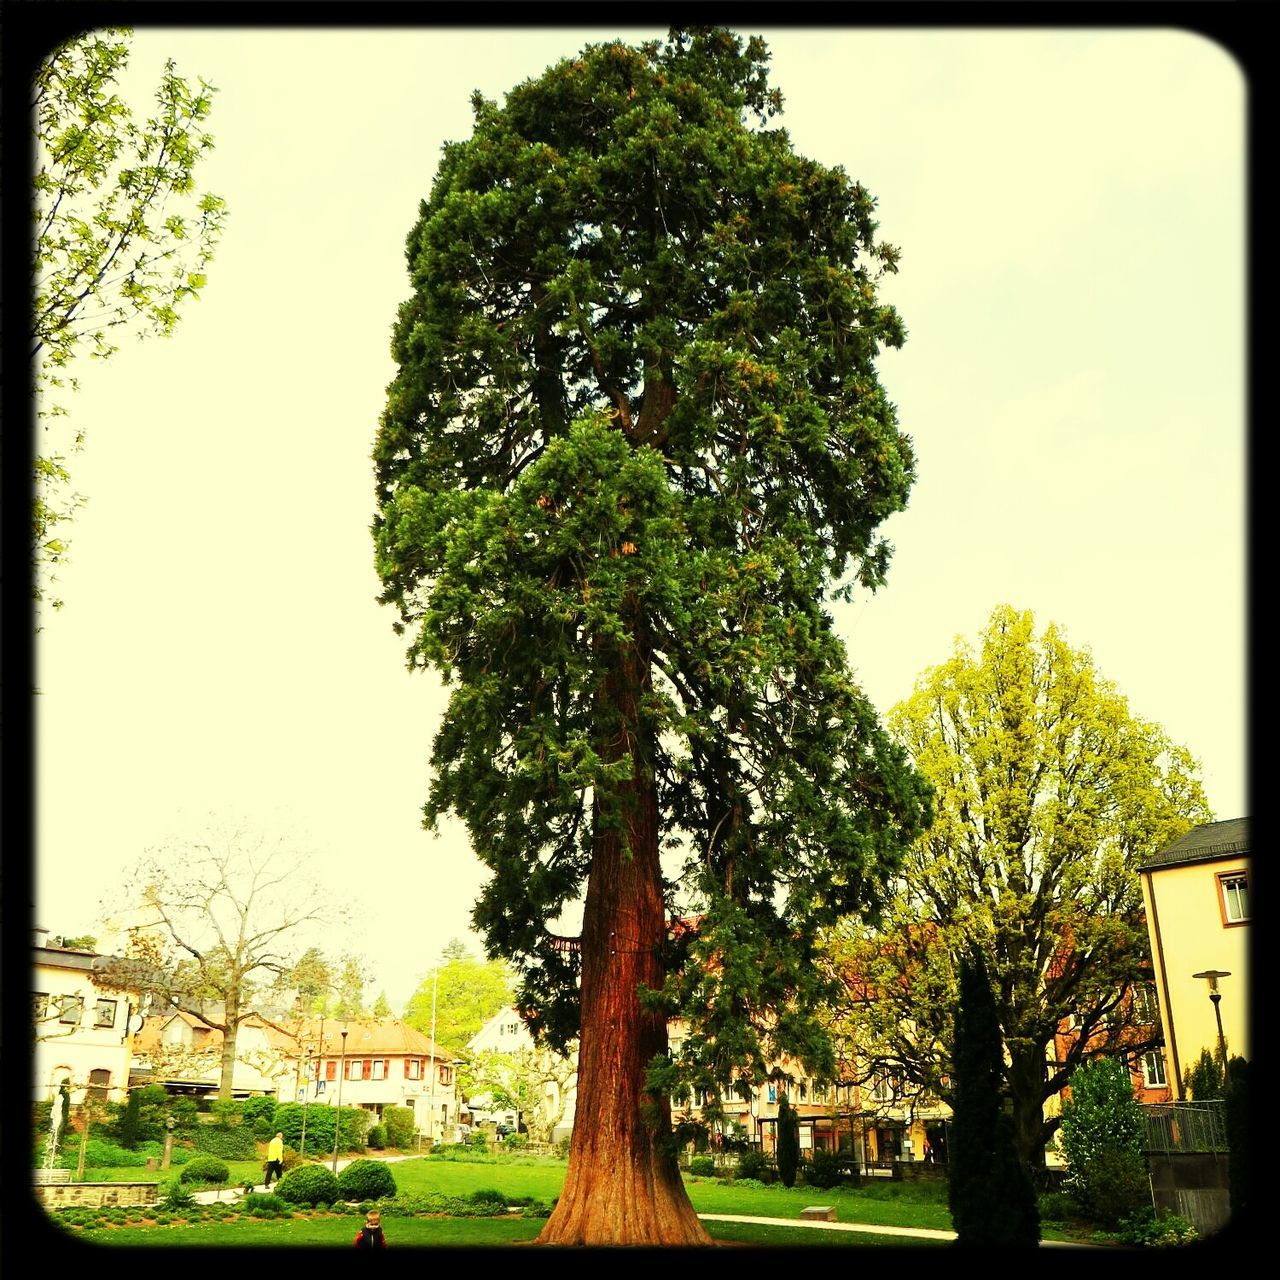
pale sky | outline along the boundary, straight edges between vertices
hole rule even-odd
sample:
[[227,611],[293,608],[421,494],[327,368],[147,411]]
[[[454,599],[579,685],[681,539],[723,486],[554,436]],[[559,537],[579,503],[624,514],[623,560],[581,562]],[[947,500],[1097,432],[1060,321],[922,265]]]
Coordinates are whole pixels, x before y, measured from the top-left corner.
[[[100,933],[100,907],[145,850],[170,838],[198,839],[212,811],[291,838],[316,882],[355,912],[355,926],[320,943],[363,953],[397,1013],[449,938],[465,937],[483,872],[459,826],[434,839],[420,828],[430,747],[444,703],[436,677],[409,674],[373,569],[371,449],[392,366],[389,330],[408,288],[402,249],[445,142],[469,136],[471,90],[494,98],[590,41],[658,37],[662,28],[137,30],[125,94],[142,111],[165,57],[219,87],[209,125],[218,145],[201,168],[202,184],[226,198],[231,214],[204,293],[168,341],[128,342],[110,362],[79,370],[84,385],[71,406],[88,439],[73,476],[90,503],[78,514],[59,591],[67,606],[47,620],[37,648],[37,922],[57,934]],[[904,315],[909,342],[878,366],[920,462],[908,509],[884,528],[896,548],[887,588],[834,610],[861,684],[883,714],[1006,601],[1062,625],[1143,715],[1198,755],[1215,818],[1247,815],[1245,706],[1244,79],[1230,55],[1198,35],[1171,30],[876,30],[742,27],[766,38],[795,149],[858,179],[878,198],[881,235],[904,251],[884,294]]]

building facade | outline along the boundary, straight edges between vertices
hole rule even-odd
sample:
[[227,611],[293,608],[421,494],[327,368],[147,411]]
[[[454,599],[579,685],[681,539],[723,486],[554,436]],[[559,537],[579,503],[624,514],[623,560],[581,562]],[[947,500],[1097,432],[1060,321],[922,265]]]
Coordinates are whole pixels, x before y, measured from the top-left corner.
[[1139,868],[1153,959],[1156,992],[1163,1017],[1166,1078],[1174,1100],[1183,1100],[1183,1074],[1205,1048],[1215,1052],[1219,1043],[1219,1017],[1228,1055],[1250,1056],[1250,819],[1240,818],[1203,824],[1144,861]]

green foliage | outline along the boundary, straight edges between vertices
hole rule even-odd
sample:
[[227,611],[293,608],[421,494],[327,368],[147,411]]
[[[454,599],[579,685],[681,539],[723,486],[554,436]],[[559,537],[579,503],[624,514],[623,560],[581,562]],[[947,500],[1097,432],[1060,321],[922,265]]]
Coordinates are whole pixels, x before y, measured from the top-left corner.
[[407,1148],[412,1144],[415,1130],[415,1119],[413,1110],[405,1107],[389,1106],[384,1108],[381,1121],[386,1130],[386,1145],[399,1149]]
[[818,1147],[813,1152],[804,1169],[804,1179],[807,1184],[817,1188],[828,1189],[838,1185],[845,1177],[845,1168],[841,1157],[837,1152]]
[[[121,28],[104,28],[86,33],[52,51],[35,73],[32,117],[35,137],[33,299],[29,351],[36,360],[41,416],[50,427],[68,412],[58,398],[78,385],[70,370],[81,351],[101,360],[113,354],[124,329],[169,334],[186,299],[198,297],[227,213],[222,198],[196,189],[195,169],[214,143],[206,128],[214,88],[201,79],[194,88],[167,62],[155,93],[155,106],[143,122],[116,91],[128,64],[130,32]],[[32,533],[35,562],[44,579],[35,590],[39,601],[68,549],[62,526],[84,499],[70,491],[67,455],[81,447],[84,433],[72,430],[67,440],[35,460],[36,495]]]
[[245,1114],[245,1101],[231,1098],[214,1098],[210,1100],[209,1111],[219,1119],[224,1125],[233,1125],[243,1121]]
[[264,1116],[260,1116],[252,1122],[252,1133],[257,1142],[266,1142],[270,1140],[274,1132],[271,1122]]
[[1207,1047],[1202,1049],[1199,1056],[1185,1070],[1183,1076],[1184,1090],[1187,1097],[1193,1101],[1220,1100],[1225,1097],[1226,1088],[1221,1055],[1216,1049],[1211,1052]]
[[319,1165],[302,1165],[285,1174],[276,1186],[275,1194],[283,1200],[296,1205],[306,1205],[331,1204],[340,1198],[338,1179],[331,1170]]
[[485,1153],[489,1151],[490,1144],[488,1132],[482,1129],[477,1129],[469,1136],[467,1144],[473,1150],[480,1153]]
[[1054,1222],[1061,1223],[1070,1221],[1078,1215],[1078,1206],[1073,1196],[1065,1191],[1054,1190],[1042,1193],[1038,1200],[1041,1222]]
[[738,1182],[746,1179],[764,1181],[766,1177],[774,1172],[771,1163],[766,1155],[759,1148],[752,1148],[742,1152],[738,1156],[736,1170]]
[[491,1210],[504,1211],[508,1205],[508,1199],[504,1193],[494,1188],[481,1188],[470,1193],[464,1198],[475,1207]]
[[[335,1128],[338,1109],[332,1106],[309,1104],[306,1110],[306,1155],[323,1155],[334,1150]],[[339,1146],[342,1151],[364,1150],[367,1140],[367,1132],[373,1121],[372,1113],[363,1109],[344,1106],[341,1110],[341,1139]],[[303,1110],[303,1103],[280,1103],[274,1115],[275,1128],[283,1134],[286,1144],[296,1151],[301,1151]]]
[[[924,790],[855,683],[825,600],[883,584],[890,554],[878,526],[907,502],[916,462],[874,368],[879,352],[905,340],[901,318],[876,295],[881,274],[897,270],[897,249],[877,239],[873,197],[847,174],[796,154],[783,131],[764,128],[781,97],[768,86],[764,43],[701,27],[637,47],[595,44],[510,92],[503,106],[475,97],[472,138],[448,145],[407,249],[413,287],[392,337],[397,368],[376,444],[378,573],[411,638],[410,665],[439,667],[453,691],[434,749],[428,823],[458,814],[492,875],[474,911],[489,952],[514,964],[531,1028],[562,1049],[580,1029],[577,961],[557,948],[544,925],[586,892],[593,851],[639,802],[652,817],[627,828],[636,864],[652,868],[654,899],[682,891],[698,905],[700,931],[656,955],[652,1001],[690,1026],[683,1056],[662,1070],[727,1087],[738,1068],[762,1070],[784,1050],[821,1065],[831,1052],[812,1011],[830,988],[814,961],[814,929],[866,905],[924,819]],[[657,876],[659,840],[695,851],[668,886]]]
[[788,1189],[795,1184],[800,1158],[798,1117],[791,1106],[787,1096],[784,1092],[780,1097],[776,1127],[777,1136],[776,1161],[780,1180]]
[[689,1161],[688,1169],[692,1175],[707,1177],[714,1176],[716,1171],[715,1162],[711,1155],[695,1155]]
[[[85,1168],[102,1168],[145,1167],[147,1155],[135,1149],[124,1148],[106,1138],[98,1138],[91,1135],[85,1144]],[[79,1140],[64,1144],[62,1158],[68,1163],[59,1166],[75,1168],[79,1160]]]
[[505,1150],[518,1151],[524,1149],[528,1144],[528,1135],[517,1133],[509,1133],[503,1137],[501,1145]]
[[366,1142],[368,1147],[375,1150],[384,1150],[387,1145],[387,1134],[385,1126],[381,1124],[373,1124],[366,1134]]
[[1250,1132],[1253,1121],[1250,1105],[1250,1065],[1243,1057],[1233,1056],[1229,1059],[1227,1069],[1228,1081],[1226,1089],[1226,1123],[1229,1159],[1229,1197],[1233,1222],[1239,1224],[1251,1216],[1250,1159]]
[[1139,1209],[1121,1223],[1115,1237],[1119,1243],[1137,1247],[1169,1247],[1189,1244],[1198,1240],[1198,1234],[1191,1223],[1179,1215],[1167,1210],[1158,1211],[1149,1204]]
[[188,1098],[175,1098],[169,1105],[168,1109],[175,1122],[175,1131],[190,1132],[199,1124],[199,1106],[195,1100]]
[[949,1204],[958,1243],[965,1246],[1035,1245],[1039,1239],[1039,1215],[1032,1183],[1016,1154],[1012,1129],[1003,1098],[1003,1048],[995,1001],[981,953],[962,958],[959,976],[959,1002],[955,1014],[955,1079],[953,1115],[949,1139]]
[[286,1216],[290,1212],[288,1203],[278,1196],[272,1193],[251,1192],[246,1194],[241,1203],[242,1208],[251,1216],[260,1217],[269,1217]]
[[126,1103],[119,1116],[114,1129],[118,1142],[126,1148],[134,1148],[141,1139],[141,1117],[143,1102],[140,1090],[130,1090]]
[[257,1153],[256,1141],[252,1129],[242,1124],[200,1124],[193,1131],[193,1143],[197,1151],[229,1160],[253,1159]]
[[253,1123],[260,1119],[265,1119],[269,1124],[273,1121],[277,1104],[276,1099],[270,1096],[265,1095],[248,1098],[241,1105],[242,1113],[246,1122]]
[[[1038,1165],[1057,1121],[1043,1110],[1087,1051],[1155,1048],[1158,1033],[1114,1019],[1127,987],[1145,978],[1150,955],[1137,865],[1210,815],[1195,760],[1157,725],[1135,716],[1121,692],[1100,674],[1088,649],[1072,648],[1056,623],[1037,633],[1033,614],[1004,605],[993,610],[976,649],[960,639],[951,659],[923,673],[913,694],[890,712],[889,723],[933,788],[936,820],[910,852],[882,927],[874,930],[851,923],[829,942],[832,965],[872,991],[872,1001],[846,1000],[839,1026],[870,1064],[888,1063],[908,1094],[934,1094],[950,1102],[958,965],[963,954],[980,947],[995,995],[1008,1063],[1005,1073],[1020,1157],[1029,1168]],[[1053,1036],[1068,1017],[1076,1024],[1058,1068]]]
[[200,1155],[187,1163],[180,1174],[180,1181],[186,1183],[208,1183],[223,1184],[230,1179],[230,1170],[225,1162],[212,1155]]
[[[442,1046],[458,1052],[465,1050],[470,1041],[489,1019],[513,1001],[513,971],[500,959],[478,960],[469,954],[462,943],[455,939],[445,950],[444,962],[437,970],[434,983],[435,1039]],[[404,1021],[428,1035],[432,1034],[433,975],[427,974],[405,1007]]]
[[383,1162],[365,1159],[357,1159],[343,1169],[338,1176],[339,1189],[345,1199],[352,1200],[377,1199],[396,1195],[396,1183],[390,1168]]
[[1141,1109],[1134,1095],[1129,1071],[1123,1060],[1099,1059],[1080,1065],[1071,1076],[1071,1097],[1063,1106],[1059,1144],[1069,1167],[1064,1185],[1086,1217],[1106,1228],[1115,1228],[1149,1199],[1149,1182],[1143,1147],[1143,1123]]

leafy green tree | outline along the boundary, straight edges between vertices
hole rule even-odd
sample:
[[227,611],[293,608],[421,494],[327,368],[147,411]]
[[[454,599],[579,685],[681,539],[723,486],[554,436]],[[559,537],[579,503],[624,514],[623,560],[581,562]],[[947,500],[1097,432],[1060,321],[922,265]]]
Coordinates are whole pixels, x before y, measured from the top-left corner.
[[384,992],[380,992],[375,1001],[372,1010],[372,1015],[376,1018],[388,1018],[392,1017],[392,1010],[388,1000]]
[[365,988],[369,975],[365,964],[359,957],[349,954],[344,957],[337,979],[337,999],[333,1009],[333,1015],[341,1020],[359,1018],[365,1015]]
[[949,1206],[960,1246],[1035,1245],[1039,1239],[1039,1214],[1033,1185],[1016,1151],[1003,1070],[1003,1049],[997,1007],[983,957],[980,953],[960,958],[955,1024],[953,1117],[949,1147]]
[[310,1013],[327,1013],[330,1003],[330,994],[336,986],[333,966],[318,947],[314,946],[307,949],[284,978],[284,985],[296,991],[304,1011]]
[[[486,1022],[513,1000],[513,981],[510,967],[500,959],[483,961],[475,959],[460,940],[453,939],[444,950],[441,965],[434,975],[435,1041],[455,1053],[461,1053]],[[427,974],[405,1008],[404,1021],[428,1035],[432,1033],[433,975]]]
[[223,198],[197,189],[195,169],[214,143],[205,126],[215,89],[201,78],[194,89],[168,61],[156,89],[153,113],[141,120],[115,90],[128,62],[130,30],[106,27],[83,35],[55,49],[37,70],[32,87],[36,157],[32,275],[34,302],[30,338],[46,445],[36,452],[32,548],[37,572],[36,598],[41,601],[68,549],[63,526],[84,499],[71,491],[67,456],[82,446],[85,432],[79,427],[67,437],[53,428],[68,413],[61,395],[75,388],[74,361],[83,351],[100,360],[117,352],[119,335],[130,329],[169,335],[187,298],[197,298],[227,214]]
[[1209,1100],[1220,1100],[1224,1098],[1226,1089],[1224,1066],[1220,1051],[1204,1047],[1197,1059],[1188,1066],[1183,1075],[1184,1092],[1189,1099],[1199,1102]]
[[776,1126],[777,1132],[777,1147],[776,1158],[780,1180],[787,1187],[794,1186],[800,1161],[799,1128],[798,1117],[784,1092],[780,1097]]
[[[904,341],[902,320],[876,296],[880,274],[897,269],[898,250],[877,239],[873,197],[847,174],[798,155],[771,119],[780,108],[762,41],[699,26],[639,46],[596,44],[510,91],[503,107],[475,95],[473,136],[448,145],[406,249],[413,288],[393,331],[394,378],[375,447],[377,566],[415,667],[437,666],[454,689],[435,747],[426,822],[457,813],[492,874],[473,913],[490,953],[512,961],[519,975],[517,1002],[532,1030],[561,1047],[581,1033],[578,1105],[564,1190],[540,1240],[557,1243],[706,1243],[678,1174],[668,1103],[680,1080],[726,1088],[790,1052],[820,1072],[831,1052],[812,1011],[830,987],[814,963],[814,928],[865,906],[924,818],[925,791],[856,685],[824,601],[883,584],[891,551],[876,529],[906,503],[916,463],[874,367],[879,351]],[[556,938],[547,925],[581,899],[581,939]],[[669,1016],[692,1027],[678,1062],[667,1059]],[[670,917],[697,918],[678,940],[667,936]]]
[[1060,1143],[1068,1165],[1066,1187],[1088,1218],[1111,1230],[1150,1200],[1147,1166],[1143,1148],[1144,1130],[1141,1108],[1134,1095],[1129,1068],[1122,1060],[1104,1058],[1087,1062],[1076,1068],[1071,1077],[1071,1095],[1062,1108]]
[[[1059,1117],[1044,1115],[1044,1102],[1061,1090],[1080,1061],[1103,1050],[1137,1056],[1159,1045],[1159,1029],[1130,1025],[1126,992],[1149,974],[1149,951],[1137,864],[1210,815],[1194,760],[1158,727],[1132,713],[1123,695],[1099,674],[1088,650],[1072,649],[1056,624],[1036,635],[1032,614],[1002,606],[993,611],[977,652],[960,641],[951,660],[923,674],[912,696],[893,709],[889,723],[935,791],[936,820],[909,854],[882,926],[846,925],[828,938],[828,959],[847,984],[837,1020],[860,1049],[862,1071],[888,1071],[917,1095],[950,1097],[958,959],[975,946],[983,956],[997,998],[1019,1154],[1029,1168],[1038,1167]],[[1071,1037],[1055,1040],[1068,1018],[1075,1020]]]

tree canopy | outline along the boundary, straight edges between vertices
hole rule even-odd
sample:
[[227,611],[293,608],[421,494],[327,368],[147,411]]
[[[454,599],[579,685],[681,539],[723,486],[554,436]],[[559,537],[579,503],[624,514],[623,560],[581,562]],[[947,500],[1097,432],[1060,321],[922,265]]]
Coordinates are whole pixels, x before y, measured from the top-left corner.
[[1210,815],[1193,758],[1154,724],[1134,715],[1121,692],[1098,672],[1089,650],[1071,648],[1061,627],[1051,624],[1037,636],[1032,613],[1002,606],[993,612],[977,650],[958,640],[953,658],[923,674],[912,696],[892,710],[890,724],[934,789],[935,821],[909,852],[882,928],[849,925],[829,938],[829,955],[846,980],[845,1029],[858,1045],[866,1069],[889,1071],[910,1091],[950,1097],[957,965],[970,949],[982,957],[994,990],[1008,1061],[1005,1067],[1023,1161],[1038,1164],[1058,1118],[1042,1116],[1043,1102],[1060,1091],[1078,1062],[1100,1053],[1140,1054],[1158,1044],[1159,1028],[1134,1024],[1128,991],[1149,974],[1149,951],[1136,865]]
[[[516,967],[519,1005],[533,1029],[561,1047],[582,1031],[580,1102],[566,1193],[544,1239],[601,1241],[602,1215],[581,1212],[576,1169],[607,1159],[585,1114],[627,1115],[610,1164],[633,1172],[648,1160],[671,1203],[641,1227],[646,1204],[618,1220],[616,1239],[705,1240],[659,1145],[675,1076],[722,1088],[790,1050],[820,1067],[831,1055],[811,1010],[825,988],[813,958],[814,927],[867,907],[926,816],[925,789],[856,685],[824,600],[883,584],[891,551],[877,527],[905,505],[916,463],[874,369],[878,354],[904,341],[902,320],[876,293],[899,253],[877,237],[873,197],[843,171],[799,156],[772,121],[782,97],[768,84],[764,43],[694,27],[636,48],[617,42],[591,46],[510,91],[503,107],[476,95],[472,137],[448,144],[406,248],[412,287],[393,330],[397,367],[375,446],[377,570],[410,638],[409,665],[440,668],[453,691],[434,749],[427,822],[458,813],[491,874],[474,911],[490,952]],[[665,1067],[667,1016],[691,1025],[683,1060]],[[606,1025],[635,1028],[624,1051],[600,1061]],[[581,902],[582,938],[558,938],[551,926]],[[671,940],[673,917],[697,922]]]
[[427,973],[405,1007],[404,1021],[428,1035],[432,1033],[433,985],[434,980],[435,1041],[443,1047],[460,1053],[486,1022],[513,1000],[512,974],[502,960],[479,960],[472,956],[460,940],[454,939],[446,947],[435,977]]
[[85,430],[79,425],[62,440],[52,427],[69,412],[61,394],[76,387],[73,361],[85,352],[100,360],[114,355],[124,332],[170,334],[187,299],[198,297],[227,213],[223,198],[197,189],[195,169],[214,144],[206,127],[215,88],[202,79],[193,87],[168,60],[157,85],[153,111],[143,120],[115,89],[128,62],[130,30],[115,27],[94,30],[55,49],[38,68],[32,87],[32,115],[35,138],[33,295],[30,337],[46,445],[36,452],[33,550],[37,572],[36,599],[42,599],[53,569],[66,557],[67,541],[62,526],[84,499],[71,492],[67,456],[82,444]]

